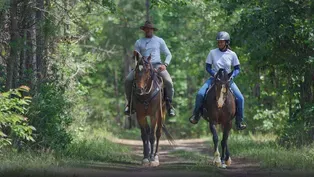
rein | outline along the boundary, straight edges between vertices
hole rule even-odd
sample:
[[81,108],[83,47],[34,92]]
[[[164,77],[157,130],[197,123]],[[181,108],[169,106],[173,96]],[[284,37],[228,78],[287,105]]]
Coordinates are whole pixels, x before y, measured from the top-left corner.
[[[151,62],[150,65],[150,75],[151,85],[149,89],[145,91],[138,94],[139,93],[135,93],[136,99],[137,100],[142,104],[143,104],[145,109],[146,111],[148,107],[153,98],[155,98],[161,90],[160,86],[157,82],[155,78],[156,71],[153,68],[153,66]],[[148,95],[151,94],[149,97],[144,100],[143,100],[139,98],[141,96]],[[157,85],[157,87],[155,91],[153,93],[152,91],[155,84]],[[133,91],[136,87],[136,84],[134,84],[132,89]],[[148,62],[142,59],[145,63],[146,65]],[[137,78],[133,79],[136,80],[136,79]]]
[[[150,64],[150,75],[149,79],[151,79],[151,85],[148,91],[142,92],[139,94],[137,94],[142,96],[143,95],[147,95],[151,92],[154,85],[154,81],[155,71],[154,71],[152,63],[148,63]],[[142,62],[143,60],[146,65],[148,62],[142,59]],[[136,80],[135,78],[134,80]]]

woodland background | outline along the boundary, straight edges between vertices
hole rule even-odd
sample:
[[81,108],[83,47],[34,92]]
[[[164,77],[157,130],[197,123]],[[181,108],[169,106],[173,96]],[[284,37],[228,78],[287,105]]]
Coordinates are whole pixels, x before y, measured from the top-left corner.
[[124,116],[125,97],[123,84],[125,77],[135,64],[131,57],[135,41],[144,35],[139,28],[145,21],[148,13],[150,18],[159,30],[155,34],[163,38],[171,51],[173,57],[168,69],[173,79],[175,92],[174,103],[177,113],[176,118],[166,118],[170,132],[177,138],[192,138],[210,136],[207,124],[203,120],[195,127],[187,121],[192,112],[197,91],[209,75],[205,70],[205,62],[208,52],[216,46],[215,37],[218,31],[228,31],[231,36],[231,47],[238,55],[241,65],[241,73],[235,80],[245,98],[245,120],[249,128],[242,132],[232,131],[233,134],[253,135],[258,134],[273,134],[276,138],[276,146],[285,147],[298,147],[311,144],[314,139],[314,6],[313,0],[211,0],[150,0],[148,10],[146,0],[0,0],[0,147],[4,152],[14,150],[24,151],[49,150],[69,157],[82,155],[77,148],[89,149],[92,144],[83,138],[97,136],[101,134],[109,134],[116,137],[139,139],[140,135],[134,118],[129,119]]

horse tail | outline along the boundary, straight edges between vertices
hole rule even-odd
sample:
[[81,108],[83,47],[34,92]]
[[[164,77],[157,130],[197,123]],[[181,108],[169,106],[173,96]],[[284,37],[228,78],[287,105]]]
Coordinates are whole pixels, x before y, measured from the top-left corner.
[[162,123],[162,129],[165,134],[166,137],[169,143],[172,147],[175,147],[176,145],[175,141],[171,134],[169,132],[164,123]]

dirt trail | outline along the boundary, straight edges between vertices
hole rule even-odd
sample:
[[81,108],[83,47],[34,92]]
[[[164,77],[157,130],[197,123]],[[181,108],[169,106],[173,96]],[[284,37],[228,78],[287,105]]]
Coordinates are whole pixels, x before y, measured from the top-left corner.
[[[243,177],[260,177],[269,176],[273,177],[278,176],[286,176],[290,177],[295,176],[301,177],[310,176],[314,176],[314,174],[305,172],[295,171],[283,171],[276,169],[264,169],[260,167],[260,162],[254,161],[247,158],[239,157],[232,157],[232,164],[226,169],[221,169],[211,165],[213,151],[210,144],[202,139],[186,139],[182,140],[176,140],[176,147],[172,149],[167,140],[162,140],[160,143],[160,151],[159,155],[160,165],[158,168],[162,170],[170,167],[171,166],[179,167],[180,166],[186,167],[185,169],[193,169],[198,162],[195,160],[188,160],[173,154],[172,151],[188,151],[199,152],[205,156],[209,157],[208,168],[205,172],[201,169],[195,171],[187,172],[183,172],[183,174],[176,174],[175,176],[185,177],[186,176],[210,176]],[[113,139],[112,141],[116,143],[131,146],[133,150],[133,153],[139,157],[138,160],[141,160],[142,156],[142,141],[121,139]]]
[[206,177],[214,176],[233,177],[258,177],[269,176],[273,177],[278,176],[314,176],[313,174],[309,174],[302,172],[283,171],[264,169],[260,168],[259,163],[245,158],[232,157],[232,165],[226,169],[219,169],[211,165],[206,166],[202,165],[197,167],[197,160],[191,160],[175,154],[173,151],[180,151],[181,153],[185,151],[198,151],[205,156],[209,156],[213,153],[209,148],[210,144],[201,139],[176,140],[176,147],[173,149],[165,139],[160,142],[160,152],[159,154],[160,166],[156,167],[142,167],[140,163],[142,159],[142,142],[136,140],[114,139],[110,140],[114,142],[123,145],[129,146],[132,150],[132,155],[136,162],[132,163],[124,163],[120,162],[114,163],[94,163],[86,164],[82,167],[67,168],[51,168],[40,171],[41,170],[36,170],[24,172],[17,176],[24,177],[36,176],[55,177],[59,176],[66,177],[118,177],[122,176],[131,177],[173,177],[177,176],[182,177]]

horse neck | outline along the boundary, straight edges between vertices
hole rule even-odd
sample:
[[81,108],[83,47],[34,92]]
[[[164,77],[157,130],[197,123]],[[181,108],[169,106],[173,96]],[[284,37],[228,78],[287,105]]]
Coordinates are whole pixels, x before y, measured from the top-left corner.
[[149,90],[145,90],[149,93],[153,92],[151,91],[155,89],[153,88],[154,86],[153,85],[155,81],[156,75],[152,69],[150,73],[151,75],[151,76],[149,80],[148,81],[147,89]]

